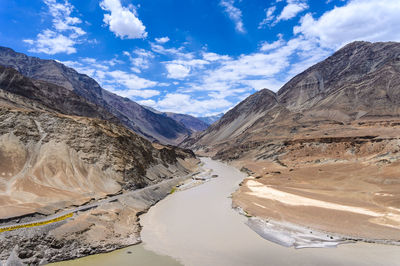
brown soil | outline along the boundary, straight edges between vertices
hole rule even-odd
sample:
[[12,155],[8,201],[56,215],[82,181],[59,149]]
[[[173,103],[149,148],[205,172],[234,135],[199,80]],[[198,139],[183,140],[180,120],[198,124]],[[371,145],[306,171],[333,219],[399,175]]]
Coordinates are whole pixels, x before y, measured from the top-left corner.
[[[231,163],[249,173],[250,177],[244,180],[240,188],[233,196],[234,204],[240,206],[251,215],[267,219],[286,221],[317,229],[359,238],[400,240],[400,170],[399,153],[400,141],[397,137],[400,131],[396,121],[365,121],[341,126],[321,125],[302,135],[298,134],[293,138],[270,139],[241,153],[240,158]],[[264,144],[269,141],[269,145]]]

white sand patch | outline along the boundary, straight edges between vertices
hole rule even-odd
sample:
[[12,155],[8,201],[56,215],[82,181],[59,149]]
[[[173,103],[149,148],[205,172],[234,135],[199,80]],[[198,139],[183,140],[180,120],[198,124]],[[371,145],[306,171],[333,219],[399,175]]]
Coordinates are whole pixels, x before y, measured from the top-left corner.
[[266,207],[257,203],[253,202],[254,205],[262,208],[265,209]]
[[247,183],[247,187],[253,192],[248,192],[247,194],[258,197],[278,201],[285,204],[295,206],[306,206],[317,207],[336,210],[343,211],[351,212],[370,216],[379,217],[383,215],[380,213],[363,208],[343,205],[313,199],[281,191],[268,186],[261,183],[250,179]]

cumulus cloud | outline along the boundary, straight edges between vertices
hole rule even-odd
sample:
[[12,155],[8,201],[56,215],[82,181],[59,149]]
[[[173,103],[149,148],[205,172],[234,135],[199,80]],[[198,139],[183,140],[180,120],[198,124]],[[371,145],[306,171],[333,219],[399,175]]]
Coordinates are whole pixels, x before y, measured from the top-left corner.
[[110,12],[109,14],[104,14],[104,23],[109,26],[110,31],[114,33],[118,37],[122,39],[130,39],[145,38],[147,37],[147,33],[143,24],[137,17],[136,11],[132,5],[128,7],[122,7],[120,0],[104,0],[100,2],[100,7],[104,10]]
[[168,78],[177,79],[182,79],[188,76],[190,72],[190,68],[181,64],[171,63],[166,64],[166,66],[168,73]]
[[192,114],[193,115],[203,115],[213,110],[221,110],[221,108],[226,109],[233,105],[232,103],[224,99],[206,99],[202,100],[198,99],[193,99],[191,95],[179,93],[169,93],[161,99],[157,101],[150,100],[146,101],[139,101],[139,103],[154,107],[161,111]]
[[287,0],[287,4],[283,9],[280,14],[275,21],[276,23],[283,20],[287,20],[291,19],[295,17],[301,12],[307,9],[308,9],[308,5],[304,1],[294,0]]
[[36,36],[36,39],[25,39],[23,41],[31,46],[29,50],[30,52],[50,54],[64,53],[71,54],[76,52],[75,45],[80,42],[80,37],[87,33],[82,28],[77,26],[83,22],[80,19],[71,15],[75,8],[68,1],[58,2],[55,0],[44,0],[44,2],[47,6],[49,10],[49,14],[53,17],[52,22],[52,29],[45,29]]
[[208,52],[203,52],[202,55],[203,59],[209,61],[214,61],[227,60],[232,59],[229,56],[225,55],[220,55],[216,53]]
[[134,50],[130,53],[126,51],[122,53],[128,57],[132,65],[131,69],[132,71],[137,73],[141,73],[142,70],[145,69],[149,68],[152,59],[155,57],[153,53],[144,49],[139,48]]
[[150,98],[160,94],[159,90],[151,89],[147,89],[160,85],[158,82],[150,80],[140,77],[136,74],[121,70],[116,67],[124,63],[116,58],[110,60],[98,61],[93,58],[80,58],[80,61],[66,61],[60,62],[66,65],[73,68],[80,73],[85,74],[95,79],[103,88],[108,90],[123,97],[134,98]]
[[310,13],[305,15],[301,20],[300,25],[294,28],[294,33],[303,35],[310,39],[316,39],[321,46],[328,47],[332,49],[336,49],[347,43],[355,40],[374,41],[400,41],[400,5],[398,1],[390,0],[382,0],[378,1],[370,0],[353,0],[344,6],[336,7],[332,10],[325,13],[319,18],[314,18]]
[[279,39],[271,43],[265,42],[263,42],[261,47],[260,50],[265,52],[266,51],[272,50],[283,46],[285,43],[282,37],[284,36],[282,34],[278,34]]
[[154,87],[157,83],[158,82],[151,81],[140,77],[134,74],[129,73],[119,70],[115,70],[110,72],[107,74],[113,78],[114,78],[114,82],[122,85],[129,89],[136,90],[137,90],[150,87]]
[[259,24],[258,29],[264,28],[265,26],[272,22],[275,17],[274,13],[276,9],[276,6],[270,6],[266,11],[266,16]]
[[232,21],[235,23],[235,27],[238,32],[245,33],[246,31],[244,27],[243,21],[242,18],[242,13],[240,9],[234,6],[234,0],[221,0],[220,3],[221,6],[224,7],[224,10]]
[[[282,10],[279,15],[275,15],[276,7],[277,6],[272,6],[266,10],[266,17],[260,22],[258,27],[259,29],[263,28],[267,25],[272,26],[276,25],[278,22],[282,21],[289,20],[295,17],[300,13],[305,10],[309,8],[308,3],[304,0],[286,0],[286,4]],[[280,2],[282,1],[278,1],[276,2]]]
[[169,41],[170,40],[168,36],[165,37],[155,38],[155,41],[158,43],[163,44]]
[[28,50],[31,52],[42,53],[53,55],[57,53],[64,53],[71,54],[76,52],[75,43],[76,45],[76,40],[72,38],[68,37],[64,35],[48,29],[38,34],[36,40],[28,39],[22,41],[29,44],[34,46]]

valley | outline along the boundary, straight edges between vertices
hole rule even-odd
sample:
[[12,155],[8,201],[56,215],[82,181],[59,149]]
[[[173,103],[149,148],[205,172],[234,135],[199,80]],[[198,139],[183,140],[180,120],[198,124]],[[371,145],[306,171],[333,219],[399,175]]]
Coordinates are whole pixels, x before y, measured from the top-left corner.
[[[95,264],[100,265],[121,261],[147,261],[146,265],[160,265],[160,256],[163,256],[161,264],[169,265],[173,257],[177,265],[265,265],[266,261],[273,265],[397,265],[400,258],[397,246],[360,243],[349,243],[340,245],[336,248],[314,249],[307,248],[299,249],[287,248],[291,242],[291,237],[289,227],[284,227],[270,232],[281,241],[280,245],[264,240],[247,225],[254,218],[248,218],[231,208],[232,201],[230,197],[246,175],[235,168],[226,164],[206,158],[202,158],[203,169],[211,169],[210,175],[219,175],[204,184],[190,189],[176,192],[162,200],[140,217],[140,222],[143,226],[141,237],[143,244],[140,248],[124,249],[106,254],[91,256],[81,259],[54,264],[59,266]],[[342,242],[347,243],[336,236],[334,240],[327,237],[321,241],[323,234],[313,230],[307,229],[310,239],[308,245],[321,244],[328,247]],[[302,232],[296,236],[304,239],[306,234]],[[267,226],[263,231],[268,232]],[[292,226],[291,231],[296,227]]]
[[[80,73],[59,61],[28,56],[5,47],[0,47],[0,265],[43,265],[51,263],[62,265],[101,265],[117,262],[128,266],[132,261],[149,265],[265,265],[266,261],[274,265],[397,265],[399,260],[400,225],[400,43],[353,41],[296,75],[275,92],[266,88],[245,95],[236,106],[221,98],[219,102],[231,106],[222,113],[207,113],[199,101],[178,93],[159,101],[142,99],[141,104],[115,93],[113,88],[106,89],[88,75]],[[178,105],[201,109],[203,116],[175,113]],[[193,60],[192,64],[211,65],[211,60]],[[157,96],[167,91],[144,90]],[[126,85],[132,86],[143,80],[135,78]],[[167,107],[159,111],[145,104]],[[182,89],[187,92],[200,89],[190,86]],[[182,76],[191,72],[181,68]],[[141,91],[135,87],[130,92]],[[217,60],[229,60],[223,56]]]

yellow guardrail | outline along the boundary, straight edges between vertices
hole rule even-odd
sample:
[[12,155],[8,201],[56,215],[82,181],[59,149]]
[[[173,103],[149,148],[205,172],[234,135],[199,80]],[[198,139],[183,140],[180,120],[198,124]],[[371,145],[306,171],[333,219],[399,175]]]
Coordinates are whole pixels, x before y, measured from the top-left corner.
[[69,213],[69,214],[64,215],[56,218],[45,221],[32,223],[22,225],[18,225],[7,227],[0,228],[0,233],[7,231],[10,231],[23,228],[28,228],[38,226],[40,226],[56,222],[64,220],[73,216],[73,213]]

